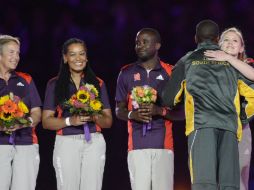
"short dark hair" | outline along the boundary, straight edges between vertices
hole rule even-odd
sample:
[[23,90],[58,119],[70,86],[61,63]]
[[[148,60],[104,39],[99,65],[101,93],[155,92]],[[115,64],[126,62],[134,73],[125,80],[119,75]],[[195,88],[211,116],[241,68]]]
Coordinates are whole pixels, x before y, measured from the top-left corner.
[[197,24],[196,29],[196,38],[198,43],[208,40],[215,41],[218,39],[219,35],[219,28],[218,24],[211,20],[203,20]]
[[159,33],[156,29],[152,28],[143,28],[137,33],[148,33],[154,36],[154,38],[157,43],[161,43],[161,37]]

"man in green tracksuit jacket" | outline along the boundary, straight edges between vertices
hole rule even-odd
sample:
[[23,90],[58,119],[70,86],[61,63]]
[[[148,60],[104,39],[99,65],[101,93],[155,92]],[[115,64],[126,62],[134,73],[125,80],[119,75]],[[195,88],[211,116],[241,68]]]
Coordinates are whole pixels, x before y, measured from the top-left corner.
[[197,49],[188,53],[178,61],[172,73],[172,77],[166,85],[162,94],[162,98],[165,105],[172,108],[179,102],[184,101],[186,121],[186,134],[188,137],[189,167],[192,185],[192,190],[215,190],[219,188],[221,190],[234,190],[239,189],[239,171],[238,140],[240,140],[242,135],[242,126],[240,116],[240,97],[243,97],[245,102],[244,113],[248,119],[254,114],[254,84],[246,79],[227,62],[207,60],[204,54],[204,50],[214,50],[219,49],[217,42],[219,34],[219,29],[217,24],[210,20],[203,20],[197,25],[195,38],[198,45]]

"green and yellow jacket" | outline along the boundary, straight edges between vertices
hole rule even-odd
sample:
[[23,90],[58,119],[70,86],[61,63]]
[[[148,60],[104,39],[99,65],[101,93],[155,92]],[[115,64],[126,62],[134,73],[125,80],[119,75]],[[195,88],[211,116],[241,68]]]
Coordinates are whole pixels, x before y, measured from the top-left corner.
[[241,109],[240,96],[244,102],[243,113],[248,119],[254,115],[254,83],[245,78],[227,62],[223,61],[209,61],[204,55],[204,50],[219,50],[218,46],[210,41],[206,41],[199,44],[196,50],[188,53],[178,61],[172,72],[171,78],[167,83],[162,94],[162,100],[165,106],[168,106],[173,109],[180,102],[184,101],[186,124],[186,136],[196,129],[205,128],[217,128],[231,131],[237,134],[238,139],[240,140],[242,135],[242,126],[240,116]]

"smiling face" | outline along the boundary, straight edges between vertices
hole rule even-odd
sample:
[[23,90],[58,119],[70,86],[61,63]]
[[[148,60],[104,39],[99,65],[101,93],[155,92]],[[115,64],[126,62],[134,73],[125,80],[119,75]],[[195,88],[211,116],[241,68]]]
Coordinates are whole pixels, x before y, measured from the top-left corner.
[[76,73],[82,73],[84,68],[86,67],[87,59],[86,49],[83,44],[79,43],[72,43],[74,44],[70,44],[67,49],[67,53],[63,56],[65,64],[66,63],[68,63],[69,67],[71,73],[75,72]]
[[3,70],[7,71],[11,71],[15,70],[17,66],[20,59],[19,55],[20,53],[20,47],[16,42],[12,41],[9,42],[3,45],[2,50],[0,53],[0,66]]
[[239,54],[243,53],[244,49],[244,47],[243,42],[241,38],[236,32],[232,31],[228,31],[223,35],[222,36],[220,40],[220,45],[222,50],[231,55],[238,58]]

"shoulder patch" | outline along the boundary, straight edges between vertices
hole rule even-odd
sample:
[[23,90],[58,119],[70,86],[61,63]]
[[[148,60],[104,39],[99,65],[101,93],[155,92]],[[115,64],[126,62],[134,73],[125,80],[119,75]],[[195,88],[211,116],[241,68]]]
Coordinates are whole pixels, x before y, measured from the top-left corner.
[[162,61],[160,61],[160,63],[162,67],[167,73],[169,76],[171,75],[173,66],[169,64],[165,63]]
[[98,77],[96,77],[99,82],[100,88],[102,86],[104,81]]
[[21,72],[15,72],[17,75],[26,80],[27,83],[30,84],[32,79],[32,78],[29,74]]
[[128,64],[126,65],[125,65],[120,69],[121,71],[126,69],[133,65],[134,64]]

